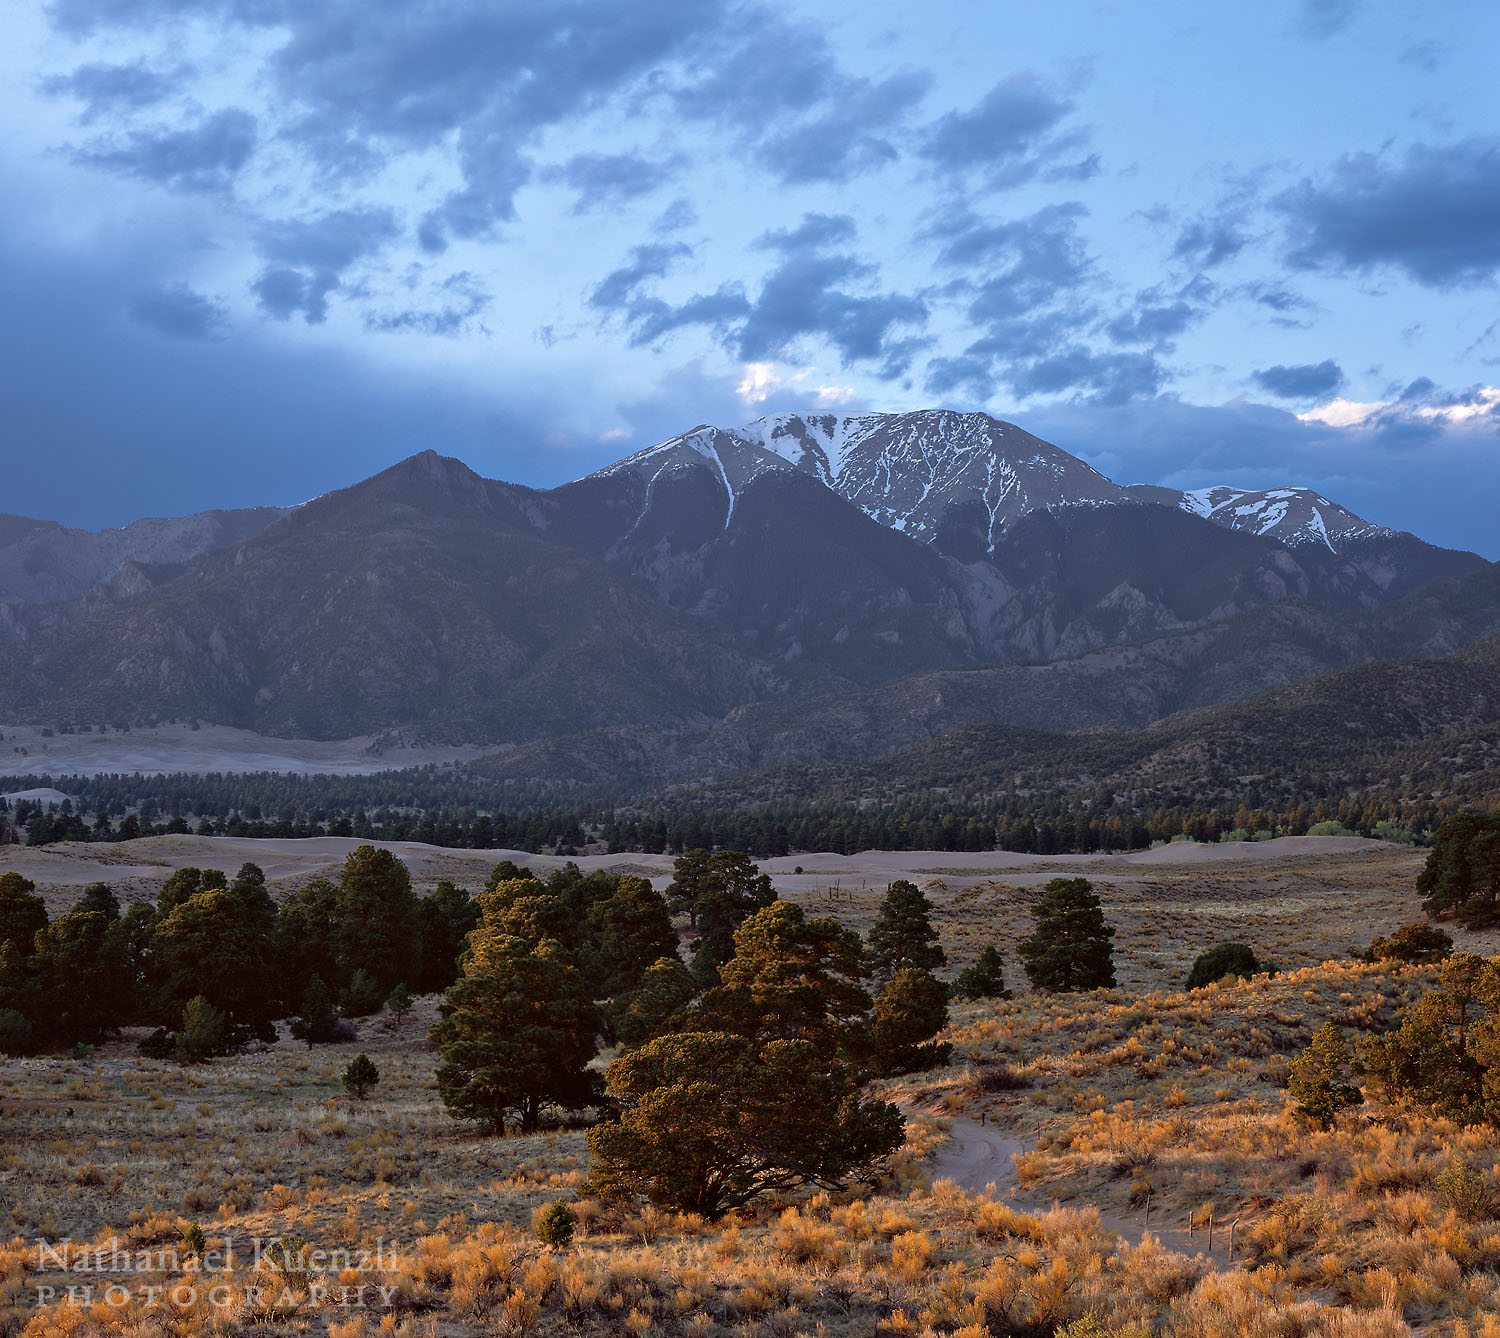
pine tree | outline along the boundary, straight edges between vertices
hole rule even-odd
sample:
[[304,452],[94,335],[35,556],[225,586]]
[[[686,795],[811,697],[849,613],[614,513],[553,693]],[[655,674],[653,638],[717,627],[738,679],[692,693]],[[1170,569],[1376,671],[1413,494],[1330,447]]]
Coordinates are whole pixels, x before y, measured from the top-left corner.
[[641,984],[624,999],[614,1013],[613,1022],[616,1038],[626,1047],[638,1046],[669,1027],[679,1018],[697,993],[697,984],[689,970],[677,956],[659,958],[645,971]]
[[35,884],[14,872],[0,873],[0,943],[11,941],[20,957],[29,957],[34,950],[36,934],[47,927],[49,921],[44,900],[35,893]]
[[891,883],[881,903],[877,918],[867,937],[866,957],[873,975],[880,980],[891,979],[897,972],[907,969],[932,971],[946,964],[946,957],[930,918],[934,905],[917,886],[909,880],[901,879]]
[[1054,878],[1046,884],[1042,899],[1034,911],[1034,932],[1017,946],[1033,988],[1055,992],[1075,992],[1115,986],[1111,942],[1115,931],[1105,923],[1101,904],[1089,881],[1083,878]]
[[873,999],[867,1042],[868,1065],[872,1072],[882,1076],[921,1071],[946,1064],[953,1047],[933,1040],[948,1023],[947,988],[926,970],[908,967],[897,971]]
[[341,1082],[346,1093],[358,1100],[364,1100],[378,1083],[380,1079],[378,1068],[368,1056],[362,1053],[349,1063],[342,1076]]
[[398,981],[420,978],[422,950],[419,909],[406,866],[389,851],[363,844],[348,855],[340,878],[338,904],[340,923],[340,966],[347,976],[360,968],[370,975],[377,991],[376,1005]]
[[639,986],[649,966],[664,957],[676,957],[679,943],[664,899],[645,878],[622,876],[613,895],[592,905],[587,914],[587,940],[582,957],[582,966],[592,994],[597,998],[618,998]]
[[398,1026],[412,1007],[412,997],[404,983],[398,983],[387,998],[385,1005]]
[[598,1016],[576,968],[548,942],[534,949],[526,941],[483,922],[473,935],[462,975],[446,992],[442,1019],[430,1033],[440,1053],[437,1081],[440,1095],[454,1118],[481,1120],[500,1135],[508,1117],[517,1117],[524,1131],[535,1130],[545,1103],[578,1110],[594,1103],[596,1085],[585,1068],[595,1051]]

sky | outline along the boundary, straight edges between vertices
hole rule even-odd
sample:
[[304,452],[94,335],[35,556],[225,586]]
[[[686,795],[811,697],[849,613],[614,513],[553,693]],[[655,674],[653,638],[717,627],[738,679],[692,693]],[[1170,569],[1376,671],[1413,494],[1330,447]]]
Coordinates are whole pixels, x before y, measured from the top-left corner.
[[711,0],[8,0],[0,20],[0,510],[96,529],[148,515],[305,500],[431,447],[491,477],[551,487],[702,422],[729,426],[779,411],[983,410],[1056,442],[1122,483],[1313,487],[1372,520],[1500,558],[1500,79],[1500,7],[1487,0],[1271,0],[1230,4],[980,0],[745,3]]

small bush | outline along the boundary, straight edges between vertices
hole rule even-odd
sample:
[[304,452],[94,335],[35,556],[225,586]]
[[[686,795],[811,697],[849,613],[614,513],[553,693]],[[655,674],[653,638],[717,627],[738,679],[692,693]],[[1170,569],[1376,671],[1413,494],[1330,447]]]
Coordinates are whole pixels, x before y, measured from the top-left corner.
[[536,1218],[535,1228],[538,1239],[547,1246],[558,1249],[565,1249],[572,1243],[577,1223],[577,1215],[565,1201],[557,1200],[543,1209]]
[[1393,961],[1411,964],[1428,963],[1444,960],[1452,953],[1453,940],[1447,933],[1425,921],[1416,921],[1403,926],[1387,937],[1377,937],[1364,955],[1366,962]]
[[342,1084],[345,1092],[359,1100],[364,1100],[370,1091],[378,1084],[380,1077],[378,1069],[368,1056],[362,1053],[349,1063],[342,1077]]
[[1258,960],[1250,947],[1239,943],[1223,943],[1201,954],[1196,960],[1186,982],[1186,989],[1194,990],[1228,977],[1248,978],[1252,975],[1276,972],[1273,965]]

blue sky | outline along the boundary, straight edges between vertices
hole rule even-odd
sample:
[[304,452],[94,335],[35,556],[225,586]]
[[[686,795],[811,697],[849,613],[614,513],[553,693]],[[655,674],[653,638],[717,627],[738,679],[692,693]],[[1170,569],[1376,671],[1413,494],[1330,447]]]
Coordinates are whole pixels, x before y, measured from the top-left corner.
[[215,506],[296,502],[432,446],[492,476],[548,487],[699,422],[740,423],[769,410],[984,409],[1058,442],[1121,482],[1310,484],[1373,519],[1500,559],[1500,301],[1499,6],[1337,0],[1246,4],[904,3],[737,4],[726,0],[434,0],[16,0],[0,13],[0,421],[1,509],[94,527]]

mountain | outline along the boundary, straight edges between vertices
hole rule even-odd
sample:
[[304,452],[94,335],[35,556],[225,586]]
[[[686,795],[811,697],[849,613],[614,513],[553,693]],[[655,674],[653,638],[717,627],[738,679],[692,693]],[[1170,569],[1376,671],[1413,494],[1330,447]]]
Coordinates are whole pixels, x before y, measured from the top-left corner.
[[1342,575],[1350,588],[1362,590],[1361,602],[1369,604],[1405,595],[1428,581],[1474,569],[1477,555],[1438,548],[1408,533],[1373,524],[1311,489],[1289,487],[1251,492],[1220,485],[1185,492],[1151,485],[1134,485],[1124,490],[1132,497],[1194,514],[1228,529],[1273,539],[1300,556],[1306,555]]
[[286,513],[284,508],[265,507],[242,510],[200,512],[186,517],[143,519],[121,528],[92,532],[0,513],[0,602],[44,603],[72,598],[113,576],[129,563],[158,565],[180,563],[207,552],[231,547],[248,540]]
[[[1162,721],[1207,719],[1209,712],[1259,698],[1273,714],[1284,702],[1298,705],[1293,723],[1250,714],[1239,737],[1289,740],[1301,734],[1330,754],[1346,755],[1340,740],[1368,743],[1389,727],[1392,738],[1427,737],[1433,726],[1413,737],[1400,721],[1427,721],[1438,711],[1444,728],[1500,709],[1500,690],[1484,692],[1483,670],[1448,673],[1456,685],[1437,697],[1424,696],[1422,668],[1394,675],[1381,666],[1405,660],[1415,645],[1467,667],[1464,648],[1490,638],[1473,663],[1485,666],[1500,645],[1500,564],[1437,583],[1393,605],[1377,610],[1332,610],[1288,599],[1192,631],[1040,664],[995,664],[926,672],[828,696],[743,704],[706,732],[657,736],[618,728],[549,739],[474,763],[489,776],[546,790],[628,793],[730,784],[732,778],[768,769],[858,763],[854,775],[878,776],[882,759],[913,749],[939,749],[942,739],[983,727],[997,749],[987,764],[993,782],[1018,748],[1041,754],[1109,746],[1111,757],[1153,756],[1159,743],[1118,743],[1146,731],[1159,740]],[[1301,694],[1291,686],[1319,681],[1332,670],[1331,684],[1352,684],[1338,710],[1318,716],[1324,696]],[[1184,740],[1194,739],[1197,723],[1181,725]],[[1367,674],[1348,667],[1374,665]]]
[[[577,481],[545,491],[489,480],[431,451],[273,518],[233,546],[144,545],[97,583],[62,600],[0,602],[0,718],[56,723],[193,717],[278,734],[328,738],[400,728],[440,740],[531,745],[600,731],[654,774],[720,774],[723,765],[763,765],[797,741],[812,762],[828,736],[837,756],[865,756],[969,723],[1001,721],[1040,730],[1146,722],[1184,708],[1230,702],[1330,668],[1391,654],[1443,653],[1487,633],[1493,599],[1475,581],[1472,618],[1415,614],[1397,597],[1416,577],[1413,565],[1374,579],[1365,545],[1411,540],[1385,532],[1347,536],[1345,548],[1288,543],[1120,489],[1063,451],[985,415],[929,414],[767,418],[744,429],[697,428]],[[1491,570],[1478,557],[1423,547],[1438,573]],[[929,712],[922,684],[951,673],[978,675],[940,690],[949,707]],[[45,526],[13,518],[0,526],[0,543],[19,548]],[[1374,630],[1380,612],[1409,618],[1399,645]],[[785,726],[755,724],[760,709],[789,712]],[[1062,660],[1056,673],[1012,662]]]
[[1027,512],[1052,507],[1128,500],[1129,494],[1073,455],[1010,424],[984,414],[934,410],[901,414],[829,415],[774,414],[737,428],[699,427],[600,471],[604,476],[624,471],[654,474],[694,464],[693,456],[716,465],[731,496],[743,480],[784,465],[808,473],[882,524],[923,542],[941,542],[950,527],[978,533],[980,552],[991,548],[998,533]]

